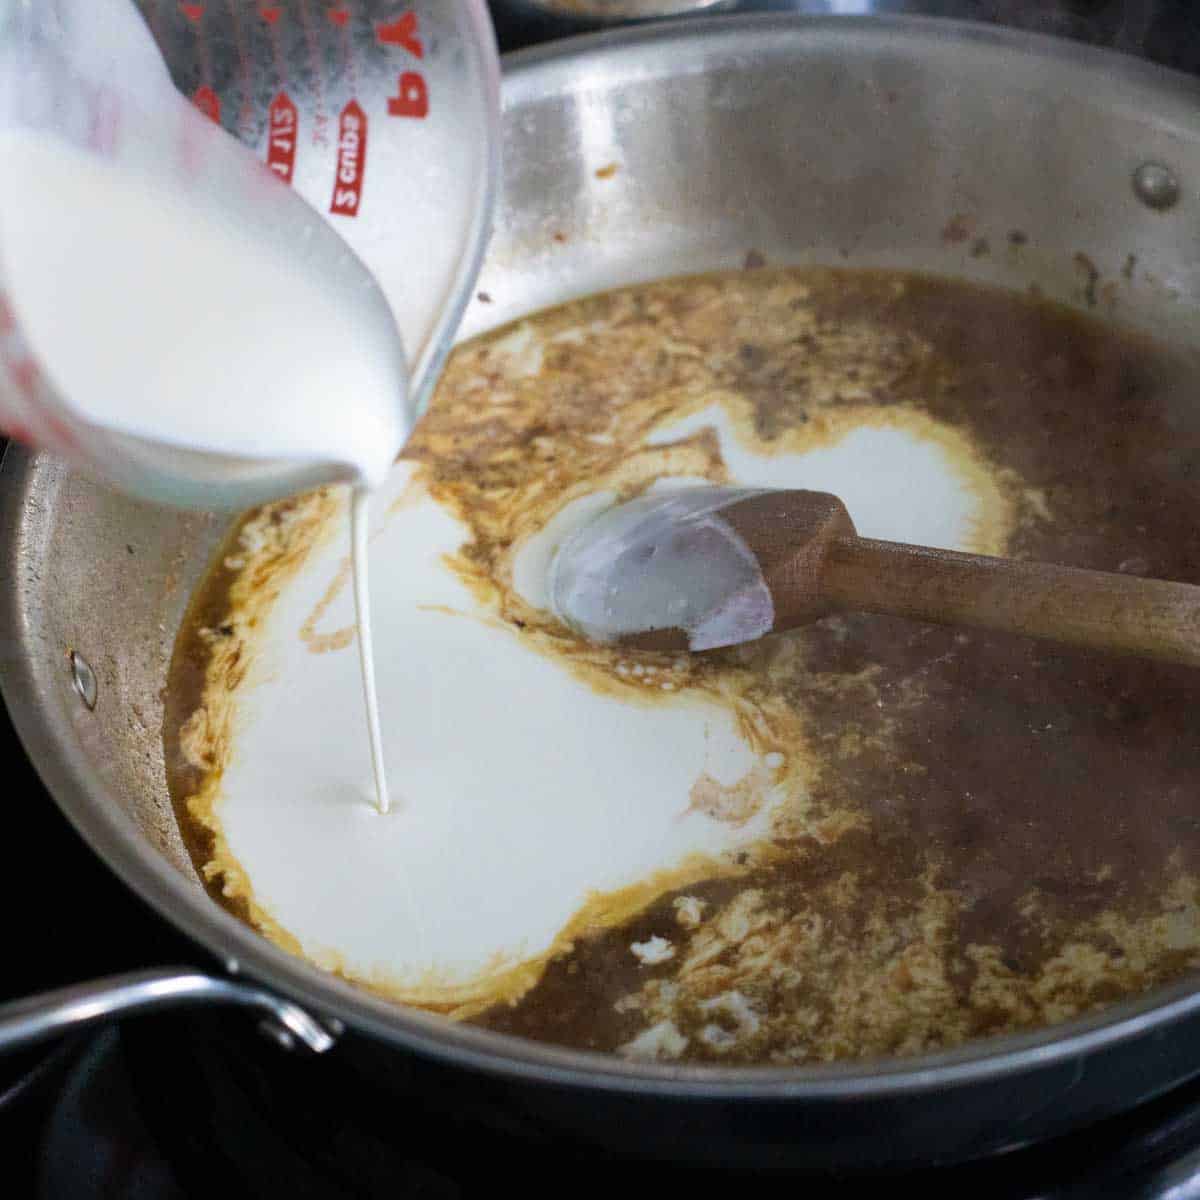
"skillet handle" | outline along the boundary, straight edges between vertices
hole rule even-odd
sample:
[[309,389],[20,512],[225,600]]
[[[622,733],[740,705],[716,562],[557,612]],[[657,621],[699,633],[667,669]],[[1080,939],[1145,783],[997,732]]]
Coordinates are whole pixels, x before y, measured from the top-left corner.
[[289,1039],[321,1054],[334,1044],[334,1035],[307,1012],[287,1000],[247,983],[234,982],[187,968],[160,968],[111,976],[38,994],[0,1005],[0,1054],[49,1039],[78,1028],[107,1020],[189,1004],[206,1003],[232,1004],[254,1009],[262,1013],[276,1039],[286,1043]]

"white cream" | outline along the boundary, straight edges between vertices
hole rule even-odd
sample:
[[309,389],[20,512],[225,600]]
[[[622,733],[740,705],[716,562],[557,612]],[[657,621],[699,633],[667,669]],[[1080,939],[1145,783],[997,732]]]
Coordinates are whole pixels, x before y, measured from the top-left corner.
[[944,449],[933,441],[923,439],[901,425],[857,427],[836,443],[796,455],[783,454],[768,456],[757,454],[739,438],[724,408],[714,407],[658,429],[649,444],[666,444],[711,426],[716,430],[731,479],[744,486],[768,488],[800,488],[831,493],[843,500],[860,536],[951,549],[969,549],[980,507]]
[[370,502],[370,492],[364,488],[356,488],[351,499],[351,568],[361,674],[365,705],[365,712],[377,809],[382,815],[390,812],[390,799],[386,773],[376,676],[373,633],[369,593],[369,556],[368,541]]
[[[205,157],[190,188],[183,172],[109,161],[45,134],[12,131],[0,138],[0,232],[5,288],[30,346],[64,402],[89,424],[171,447],[263,462],[329,464],[328,478],[339,474],[360,484],[354,511],[354,592],[359,604],[361,666],[378,808],[388,809],[367,600],[366,489],[382,482],[409,432],[405,362],[390,311],[365,269],[290,191],[266,176],[248,154],[187,109],[180,129],[203,147]],[[253,226],[266,210],[296,236],[292,245]],[[224,193],[210,174],[219,168],[231,173]],[[245,208],[234,202],[235,183]]]
[[[749,776],[773,780],[781,765],[777,755],[760,756],[745,742],[733,713],[707,698],[655,682],[645,665],[631,661],[624,677],[654,690],[658,702],[645,706],[597,693],[560,662],[531,649],[516,630],[498,624],[442,559],[462,544],[466,530],[429,497],[408,495],[372,534],[374,612],[384,753],[401,774],[399,812],[382,820],[374,807],[356,657],[345,650],[313,655],[298,635],[348,554],[344,537],[319,548],[283,592],[266,620],[253,673],[238,692],[234,739],[217,812],[231,852],[248,874],[257,900],[313,960],[404,993],[471,988],[503,969],[543,954],[592,895],[631,886],[700,854],[717,860],[763,838],[779,805],[804,799],[773,786],[760,809],[742,825],[692,803],[693,789],[704,775],[726,788]],[[721,415],[711,417],[737,485],[830,488],[845,495],[864,533],[966,549],[980,506],[946,451],[903,430],[857,430],[830,447],[800,455],[764,457],[745,449]],[[545,569],[559,541],[615,497],[610,492],[578,499],[516,552],[513,579],[530,604],[545,604]],[[319,633],[353,625],[353,603],[347,588],[322,616]],[[378,515],[406,488],[416,468],[402,463],[379,496]],[[685,926],[703,918],[697,901],[679,912]],[[658,436],[663,442],[679,435],[678,424]],[[698,481],[670,479],[661,490]]]
[[[170,446],[242,458],[339,465],[345,476],[375,487],[382,481],[408,433],[405,368],[390,310],[368,275],[308,209],[312,227],[297,230],[298,245],[287,245],[239,222],[237,206],[221,206],[197,184],[193,193],[174,175],[119,167],[49,136],[16,131],[0,137],[0,241],[5,288],[26,338],[64,402],[89,424]],[[265,178],[250,188],[270,188],[282,223],[305,220],[293,207],[301,202],[279,183]],[[224,144],[207,142],[210,158]]]
[[[257,899],[317,962],[337,963],[354,975],[412,989],[435,979],[447,987],[468,985],[496,968],[543,953],[592,892],[620,889],[696,855],[718,856],[764,836],[775,794],[756,817],[739,827],[689,809],[689,790],[704,771],[726,786],[746,776],[758,763],[728,710],[691,696],[646,710],[597,693],[481,615],[470,592],[441,561],[463,541],[464,529],[429,499],[402,505],[372,540],[378,679],[388,760],[402,765],[400,811],[383,820],[372,806],[366,731],[353,654],[310,654],[297,634],[345,559],[346,541],[332,538],[283,591],[262,632],[256,669],[238,694],[238,718],[218,812],[231,851],[248,873]],[[325,614],[322,632],[353,624],[351,596],[344,590]],[[402,464],[384,490],[377,512],[407,483],[411,468]]]

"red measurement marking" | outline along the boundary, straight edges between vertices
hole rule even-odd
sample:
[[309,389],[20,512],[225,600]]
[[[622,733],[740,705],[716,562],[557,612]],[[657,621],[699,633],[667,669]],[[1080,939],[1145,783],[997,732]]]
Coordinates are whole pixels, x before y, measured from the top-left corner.
[[410,12],[389,23],[377,26],[376,33],[377,40],[382,44],[402,47],[419,59],[423,58],[423,44],[418,35],[418,19],[417,14]]
[[330,211],[334,214],[352,217],[357,215],[361,201],[367,146],[367,117],[358,102],[352,100],[342,111],[339,121],[339,130],[337,171]]
[[221,117],[221,100],[211,86],[205,85],[198,88],[192,98],[193,102],[198,109],[213,121],[219,124]]
[[197,3],[186,3],[181,1],[178,7],[187,20],[197,27],[195,35],[195,42],[200,64],[200,76],[202,83],[193,95],[192,100],[197,108],[216,123],[220,123],[221,102],[212,86],[212,77],[211,63],[207,43],[199,27],[207,6]]
[[279,7],[260,8],[259,13],[262,20],[273,27],[279,20],[283,10]]
[[346,28],[350,18],[350,11],[343,9],[329,9],[326,13],[327,19],[333,24],[342,29]]
[[291,183],[295,165],[298,117],[297,107],[286,92],[281,91],[272,102],[269,111],[268,151],[267,166],[286,182]]
[[404,72],[399,77],[399,91],[397,97],[389,97],[387,103],[389,115],[398,117],[423,118],[427,116],[429,108],[428,99],[428,89],[424,79],[418,72]]

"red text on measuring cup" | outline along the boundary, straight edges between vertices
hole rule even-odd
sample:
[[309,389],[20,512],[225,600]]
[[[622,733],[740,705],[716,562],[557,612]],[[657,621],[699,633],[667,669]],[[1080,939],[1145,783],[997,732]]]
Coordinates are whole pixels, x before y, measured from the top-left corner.
[[357,101],[351,101],[343,110],[339,120],[338,163],[331,212],[338,215],[351,216],[356,215],[361,199],[367,144],[367,117]]

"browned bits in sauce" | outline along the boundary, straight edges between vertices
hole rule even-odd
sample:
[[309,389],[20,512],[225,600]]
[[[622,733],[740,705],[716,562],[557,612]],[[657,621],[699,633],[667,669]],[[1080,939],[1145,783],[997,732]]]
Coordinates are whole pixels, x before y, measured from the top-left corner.
[[[663,1059],[784,1064],[932,1050],[989,1034],[1062,1020],[1179,976],[1199,962],[1200,740],[1193,717],[1200,678],[1194,670],[1076,652],[1012,637],[853,615],[685,664],[680,686],[734,691],[747,703],[788,717],[812,763],[805,819],[774,826],[772,856],[750,855],[742,873],[661,896],[628,923],[576,941],[520,1000],[473,1018],[490,1027],[564,1045]],[[459,348],[408,454],[422,466],[430,492],[472,530],[456,568],[489,590],[496,612],[542,652],[573,662],[584,653],[506,591],[504,568],[517,531],[510,512],[550,480],[566,494],[632,451],[676,404],[694,406],[708,393],[735,397],[745,429],[765,447],[797,430],[891,409],[917,412],[962,432],[1006,482],[1016,515],[1006,547],[1014,555],[1200,583],[1200,381],[1192,361],[1088,318],[1028,297],[897,272],[768,270],[760,269],[624,289],[528,319],[547,347],[540,375],[511,381],[495,365],[489,348],[511,330]],[[172,680],[175,721],[192,710],[207,648],[194,634],[200,623],[224,637],[228,571],[214,578],[177,650]],[[968,241],[974,223],[960,213],[942,231],[948,241]],[[716,443],[698,439],[694,453],[711,461]],[[206,840],[193,830],[192,851],[203,864]],[[593,655],[593,673],[617,670]]]
[[942,240],[948,244],[955,244],[964,242],[971,238],[976,228],[977,220],[973,214],[967,213],[955,213],[947,221],[943,227],[941,233]]

